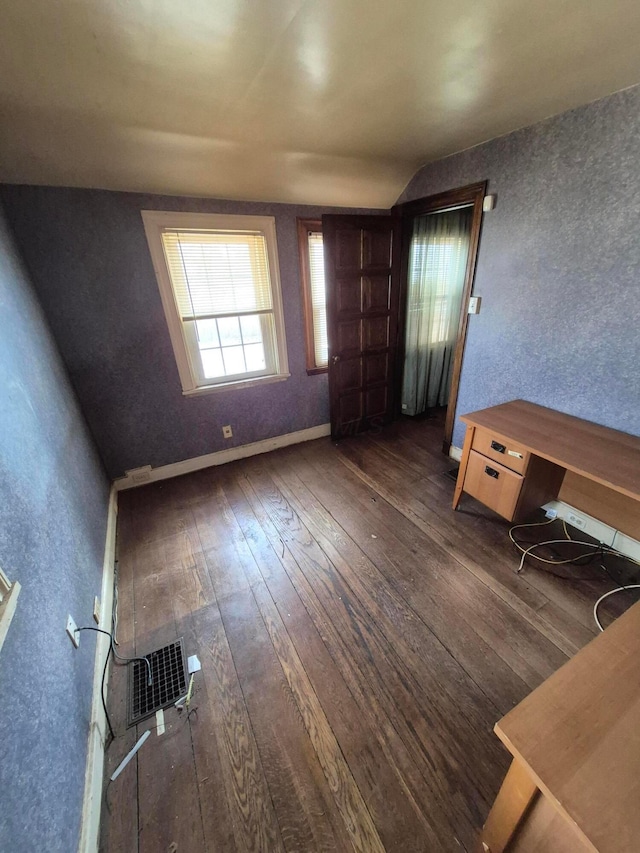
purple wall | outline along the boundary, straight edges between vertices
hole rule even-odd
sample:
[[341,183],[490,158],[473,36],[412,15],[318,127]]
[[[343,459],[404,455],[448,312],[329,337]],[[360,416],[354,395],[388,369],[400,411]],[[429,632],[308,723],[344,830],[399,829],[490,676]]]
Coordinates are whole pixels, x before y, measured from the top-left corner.
[[[630,433],[640,435],[640,87],[636,87],[428,165],[415,175],[398,201],[411,200],[488,178],[490,193],[497,193],[497,209],[484,215],[474,292],[483,297],[481,314],[471,317],[461,380],[458,415],[519,397]],[[454,444],[461,446],[465,429],[458,423],[454,432]]]
[[[182,198],[77,189],[18,186],[2,186],[0,197],[110,477],[122,475],[126,469],[148,464],[158,466],[324,423],[329,419],[327,376],[306,374],[296,226],[296,217],[316,218],[328,212],[379,212],[288,205]],[[188,398],[183,395],[140,214],[142,208],[275,216],[291,378],[282,382]],[[221,427],[231,423],[234,433],[233,440],[223,440]]]
[[100,595],[109,492],[109,485],[41,309],[5,222],[0,206],[0,564],[10,579],[21,583],[17,607],[0,655],[0,800],[0,851],[76,851],[79,838],[91,704],[96,635],[86,632],[76,652],[63,630],[68,612],[82,625],[92,624],[93,596]]

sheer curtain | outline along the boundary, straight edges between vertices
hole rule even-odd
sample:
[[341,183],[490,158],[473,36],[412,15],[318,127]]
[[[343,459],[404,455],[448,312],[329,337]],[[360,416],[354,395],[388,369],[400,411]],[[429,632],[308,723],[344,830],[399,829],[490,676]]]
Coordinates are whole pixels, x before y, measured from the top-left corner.
[[409,258],[405,355],[402,400],[403,414],[416,415],[431,407],[447,405],[450,387],[452,363],[457,334],[469,247],[470,233],[473,207],[463,208],[415,217]]

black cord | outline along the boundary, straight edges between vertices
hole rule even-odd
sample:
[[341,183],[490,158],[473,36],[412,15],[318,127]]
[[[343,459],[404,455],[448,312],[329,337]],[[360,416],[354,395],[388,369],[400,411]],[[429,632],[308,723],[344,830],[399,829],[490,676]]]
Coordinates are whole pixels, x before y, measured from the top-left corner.
[[146,664],[148,672],[148,686],[152,685],[153,681],[151,665],[148,659],[144,657],[133,657],[129,658],[119,655],[115,648],[113,633],[91,626],[84,626],[76,629],[77,631],[90,630],[103,634],[110,637],[110,647],[115,659],[119,660],[125,663],[137,661],[143,662]]
[[115,733],[111,723],[106,704],[104,693],[104,688],[110,653],[111,653],[111,645],[110,643],[108,650],[102,675],[101,688],[101,696],[103,708],[112,740],[115,740]]
[[136,660],[145,662],[149,671],[149,684],[152,684],[152,675],[150,663],[146,658],[137,657],[131,658],[125,658],[117,654],[114,647],[114,641],[113,634],[109,632],[99,628],[91,626],[84,626],[77,628],[77,632],[88,630],[103,634],[110,638],[110,642],[103,670],[101,684],[101,696],[102,704],[112,741],[115,739],[115,733],[107,709],[104,693],[104,688],[110,653],[113,653],[114,657],[128,663]]
[[[83,626],[76,629],[78,632],[88,630],[103,634],[110,637],[110,642],[103,670],[101,684],[101,696],[102,704],[112,741],[115,740],[115,733],[107,709],[104,693],[105,680],[109,661],[110,654],[113,653],[115,657],[125,662],[144,661],[149,669],[149,683],[151,684],[152,680],[150,664],[147,658],[141,657],[126,658],[119,655],[115,652],[114,645],[114,638],[112,633],[96,627],[90,626]],[[191,709],[188,709],[184,719],[184,724],[188,721],[191,715],[197,711],[197,706]],[[160,727],[156,725],[149,728],[154,730]]]
[[103,670],[101,684],[101,696],[102,704],[112,740],[115,739],[115,733],[108,713],[104,693],[104,688],[109,659],[112,649],[112,635],[101,629],[90,626],[86,626],[77,628],[77,631],[90,630],[100,633],[105,634],[110,637],[111,642],[110,642]]

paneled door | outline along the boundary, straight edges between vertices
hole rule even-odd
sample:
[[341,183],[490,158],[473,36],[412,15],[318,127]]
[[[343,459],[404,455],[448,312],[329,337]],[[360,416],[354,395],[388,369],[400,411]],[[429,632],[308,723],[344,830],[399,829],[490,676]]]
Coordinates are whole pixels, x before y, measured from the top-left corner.
[[324,215],[322,219],[327,297],[327,310],[329,349],[329,382],[332,437],[337,439],[389,422],[394,417],[396,362],[398,328],[401,224],[399,218],[384,216]]

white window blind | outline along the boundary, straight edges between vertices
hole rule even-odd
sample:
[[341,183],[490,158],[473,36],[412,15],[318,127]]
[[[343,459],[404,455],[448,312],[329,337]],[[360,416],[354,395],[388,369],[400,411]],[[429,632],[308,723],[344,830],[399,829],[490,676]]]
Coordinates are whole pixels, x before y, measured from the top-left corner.
[[162,239],[181,319],[202,319],[272,310],[272,299],[265,236],[260,233],[235,234],[226,232],[164,230]]
[[[237,382],[286,376],[286,352],[278,274],[273,218],[192,214],[144,211],[143,216],[184,392],[191,393]],[[223,227],[208,227],[209,223],[220,223]],[[225,227],[227,220],[232,227]]]
[[313,336],[316,367],[325,367],[328,363],[328,348],[326,302],[326,292],[324,268],[323,237],[321,232],[309,232],[308,237],[310,288],[311,292]]

